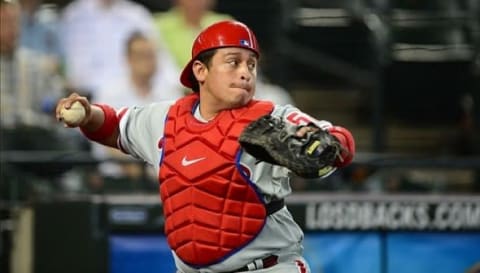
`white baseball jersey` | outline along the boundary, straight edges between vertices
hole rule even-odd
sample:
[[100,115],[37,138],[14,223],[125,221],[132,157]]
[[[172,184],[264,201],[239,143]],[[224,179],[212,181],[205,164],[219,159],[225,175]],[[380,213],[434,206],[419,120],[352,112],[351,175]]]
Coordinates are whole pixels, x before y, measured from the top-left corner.
[[[193,268],[183,262],[172,252],[179,272],[185,273],[204,272],[228,272],[246,265],[257,259],[273,254],[279,256],[279,264],[286,262],[305,261],[301,258],[303,233],[286,207],[268,216],[264,227],[255,239],[235,253],[219,263],[200,269]],[[158,174],[162,154],[160,142],[164,135],[164,127],[167,114],[170,107],[175,102],[171,101],[165,101],[146,106],[129,108],[120,120],[120,130],[119,145],[125,152],[154,166]],[[292,193],[289,181],[289,170],[283,167],[277,166],[262,162],[258,163],[256,159],[245,152],[239,161],[250,169],[252,182],[256,184],[264,199],[265,203],[269,203],[273,199],[281,199]],[[289,125],[294,126],[312,122],[324,130],[332,126],[329,122],[316,120],[298,109],[290,105],[281,106],[275,105],[272,115],[282,117]],[[193,115],[200,121],[207,122],[201,118],[198,108],[192,110]],[[188,164],[185,168],[195,167],[195,164]]]

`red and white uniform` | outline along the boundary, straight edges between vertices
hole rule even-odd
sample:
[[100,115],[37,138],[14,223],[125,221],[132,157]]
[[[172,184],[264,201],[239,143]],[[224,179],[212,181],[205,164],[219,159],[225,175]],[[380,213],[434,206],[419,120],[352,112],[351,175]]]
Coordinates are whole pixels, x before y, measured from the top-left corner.
[[245,107],[224,111],[209,121],[203,120],[198,110],[198,96],[194,94],[181,99],[177,102],[161,102],[142,107],[131,107],[121,116],[119,145],[124,151],[153,165],[159,175],[160,189],[166,220],[165,230],[175,261],[179,273],[210,272],[229,272],[270,255],[278,255],[278,264],[272,267],[260,270],[259,272],[310,272],[302,254],[303,233],[286,207],[267,216],[264,206],[274,200],[282,199],[291,193],[288,169],[262,162],[258,162],[255,158],[243,151],[238,143],[237,138],[243,128],[250,122],[265,114],[281,117],[291,126],[312,123],[323,129],[333,128],[330,122],[318,121],[291,105],[281,106],[261,101],[252,101]]

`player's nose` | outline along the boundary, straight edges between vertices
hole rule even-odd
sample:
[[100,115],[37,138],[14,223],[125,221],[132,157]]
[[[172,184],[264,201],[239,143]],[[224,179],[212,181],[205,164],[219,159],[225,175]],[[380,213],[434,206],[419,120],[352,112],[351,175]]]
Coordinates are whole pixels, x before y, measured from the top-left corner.
[[242,63],[239,67],[238,71],[239,69],[240,78],[243,82],[244,81],[250,82],[252,79],[252,73],[249,68],[249,67],[246,63]]

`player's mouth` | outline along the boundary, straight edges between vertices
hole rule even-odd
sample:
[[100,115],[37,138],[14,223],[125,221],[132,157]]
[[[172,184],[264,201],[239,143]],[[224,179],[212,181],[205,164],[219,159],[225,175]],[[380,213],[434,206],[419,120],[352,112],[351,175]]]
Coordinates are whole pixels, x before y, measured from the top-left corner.
[[247,84],[232,84],[231,88],[237,89],[241,89],[249,93],[252,91],[252,86],[251,86]]

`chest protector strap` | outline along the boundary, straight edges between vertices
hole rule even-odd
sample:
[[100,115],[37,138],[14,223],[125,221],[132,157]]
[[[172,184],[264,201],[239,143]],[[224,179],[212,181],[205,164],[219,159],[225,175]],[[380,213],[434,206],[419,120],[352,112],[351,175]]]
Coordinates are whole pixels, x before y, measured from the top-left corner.
[[251,122],[273,110],[273,106],[270,102],[252,101],[245,107],[224,111],[208,123],[201,123],[193,117],[192,112],[198,100],[198,96],[194,94],[183,98],[170,108],[165,126],[164,152],[159,174],[160,184],[160,191],[165,219],[165,231],[169,245],[180,259],[191,266],[202,267],[220,262],[251,242],[260,232],[264,226],[267,214],[264,202],[257,192],[255,186],[250,182],[238,161],[240,148],[238,138],[243,129]]

